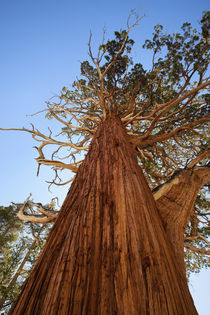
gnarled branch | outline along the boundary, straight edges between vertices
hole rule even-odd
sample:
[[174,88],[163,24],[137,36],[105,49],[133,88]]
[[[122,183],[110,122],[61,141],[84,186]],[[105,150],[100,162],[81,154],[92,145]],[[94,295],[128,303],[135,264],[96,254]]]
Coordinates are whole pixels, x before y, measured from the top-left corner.
[[184,236],[185,230],[196,199],[199,191],[203,186],[210,181],[210,167],[195,167],[190,169],[184,169],[174,173],[171,179],[164,184],[158,189],[154,191],[153,195],[159,212],[163,222],[165,229],[173,247],[176,255],[179,260],[182,267],[183,273],[185,272],[184,255],[183,249],[184,241]]
[[[17,216],[20,220],[27,221],[34,223],[43,223],[43,224],[55,221],[57,217],[58,214],[54,212],[54,213],[45,207],[40,203],[35,203],[30,200],[31,196],[31,193],[30,195],[26,200],[21,206],[17,214]],[[42,214],[43,215],[39,215],[31,214],[26,213],[27,209],[30,209],[34,207],[36,207],[36,210]]]

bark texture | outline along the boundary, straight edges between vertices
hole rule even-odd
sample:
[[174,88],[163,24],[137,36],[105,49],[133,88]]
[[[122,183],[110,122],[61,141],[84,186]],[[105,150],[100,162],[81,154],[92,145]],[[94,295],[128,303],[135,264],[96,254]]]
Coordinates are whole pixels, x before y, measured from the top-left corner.
[[76,315],[81,314],[118,314],[122,315],[143,314],[181,314],[197,314],[187,284],[186,278],[179,269],[172,246],[166,234],[152,195],[141,170],[137,163],[136,156],[124,127],[116,116],[108,116],[104,122],[100,125],[95,135],[89,151],[83,163],[79,169],[76,177],[65,200],[60,213],[49,236],[43,251],[17,302],[12,309],[11,314],[39,314],[43,315],[66,314]]
[[183,275],[187,271],[185,270],[184,253],[184,235],[190,216],[193,212],[194,206],[199,190],[206,184],[210,181],[210,167],[195,167],[195,168],[183,170],[161,187],[158,191],[153,194],[158,209],[161,216],[166,233],[174,249],[177,261],[180,265],[180,272],[182,269]]

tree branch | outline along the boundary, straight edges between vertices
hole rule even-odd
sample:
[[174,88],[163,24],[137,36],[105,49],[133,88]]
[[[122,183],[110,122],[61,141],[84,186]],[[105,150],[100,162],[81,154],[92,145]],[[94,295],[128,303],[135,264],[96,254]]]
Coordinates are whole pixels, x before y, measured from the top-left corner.
[[56,167],[64,169],[68,169],[75,173],[77,172],[78,168],[71,164],[67,164],[59,161],[53,160],[49,160],[40,158],[36,158],[36,159],[39,165],[40,164],[47,165],[51,165]]
[[[178,127],[167,133],[165,133],[161,135],[153,135],[147,139],[144,138],[147,138],[149,135],[150,134],[138,136],[132,135],[130,137],[132,143],[136,146],[138,145],[139,147],[143,148],[149,145],[151,145],[157,142],[161,142],[170,138],[177,134],[179,132],[185,130],[189,130],[194,131],[192,128],[197,126],[203,123],[208,122],[210,121],[210,116],[209,114],[201,118],[194,122]],[[149,133],[151,132],[150,130]]]
[[186,242],[184,243],[184,247],[192,251],[205,255],[210,255],[210,250],[206,250],[201,248],[198,248]]
[[[53,214],[48,211],[45,210],[47,209],[43,207],[42,204],[36,203],[34,203],[30,200],[31,194],[26,200],[22,206],[21,205],[19,212],[18,210],[17,216],[20,220],[27,221],[35,223],[48,223],[56,220],[58,214]],[[37,210],[43,214],[42,216],[40,215],[29,215],[24,212],[31,207],[35,207],[34,206],[38,209]]]
[[175,253],[181,264],[184,272],[185,268],[184,261],[184,254],[183,250],[184,240],[184,233],[191,214],[199,191],[203,186],[204,184],[209,182],[210,178],[210,167],[195,167],[191,169],[183,169],[178,171],[174,173],[170,180],[153,191],[153,196],[156,202],[157,208],[159,212],[162,219],[163,225],[166,231],[168,237],[174,249]]
[[205,151],[201,153],[194,159],[188,164],[187,168],[192,168],[197,164],[203,159],[209,157],[210,157],[210,148],[205,149],[207,150],[203,150]]
[[54,110],[49,108],[50,112],[54,118],[60,122],[65,125],[69,128],[71,129],[75,129],[83,131],[86,131],[92,134],[94,134],[95,131],[85,127],[74,126],[68,123],[56,115]]
[[196,236],[189,237],[185,237],[185,241],[192,241],[197,239],[201,239],[206,243],[207,243],[208,246],[210,246],[210,242],[204,237],[198,233]]
[[[153,111],[153,115],[152,115],[153,117],[155,113],[161,111],[159,110],[163,109],[153,120],[151,123],[151,124],[145,134],[141,136],[141,138],[142,140],[148,138],[154,128],[155,124],[159,121],[160,117],[164,115],[167,111],[187,98],[193,94],[197,93],[199,90],[203,89],[210,84],[210,81],[207,81],[193,89],[189,91],[188,91],[182,96],[178,98],[176,98],[158,107]],[[183,107],[184,109],[184,106]]]
[[[64,146],[71,147],[77,150],[84,150],[89,149],[89,146],[81,147],[78,146],[73,144],[74,143],[64,142],[58,141],[41,133],[38,129],[34,130],[34,127],[32,130],[28,129],[24,128],[0,128],[0,130],[7,131],[24,131],[32,134],[33,139],[39,142],[44,142],[42,143],[46,145],[51,144],[60,145]],[[36,136],[41,138],[42,139],[37,139]],[[45,139],[46,141],[42,140]]]

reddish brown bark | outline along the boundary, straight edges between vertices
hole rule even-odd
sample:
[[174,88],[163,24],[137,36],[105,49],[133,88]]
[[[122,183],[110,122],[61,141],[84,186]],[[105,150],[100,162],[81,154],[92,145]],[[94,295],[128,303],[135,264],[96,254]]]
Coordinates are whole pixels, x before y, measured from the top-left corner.
[[184,235],[190,216],[193,212],[195,202],[199,191],[203,186],[205,184],[209,182],[210,178],[210,171],[209,167],[197,167],[190,169],[182,170],[179,174],[162,186],[154,195],[156,202],[157,207],[161,216],[166,233],[174,249],[177,260],[180,265],[180,270],[182,269],[183,275],[187,271],[185,270],[184,253]]
[[137,163],[136,156],[124,127],[118,118],[109,116],[100,126],[95,135],[88,154],[80,168],[63,205],[60,213],[49,236],[43,251],[16,304],[10,314],[69,314],[73,315],[84,314],[165,314],[197,314],[185,278],[179,269],[172,246],[168,240],[151,192]]

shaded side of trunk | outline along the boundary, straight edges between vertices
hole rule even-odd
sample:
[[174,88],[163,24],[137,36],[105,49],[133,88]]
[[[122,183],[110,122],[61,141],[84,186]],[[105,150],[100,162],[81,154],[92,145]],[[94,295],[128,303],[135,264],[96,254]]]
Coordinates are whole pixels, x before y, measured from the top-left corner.
[[180,269],[185,275],[184,249],[184,235],[190,216],[193,212],[195,202],[199,191],[204,185],[210,181],[210,167],[194,167],[196,168],[183,170],[172,179],[162,186],[158,191],[153,194],[158,209],[161,216],[166,233],[172,245],[175,252],[176,258],[180,265]]
[[182,274],[176,261],[173,249],[168,241],[151,192],[136,159],[136,155],[130,143],[124,127],[118,118],[109,116],[99,127],[92,142],[90,150],[81,166],[65,200],[60,213],[49,236],[43,251],[16,304],[10,314],[39,314],[43,315],[66,314],[76,315],[81,314],[137,314],[192,314],[197,314],[187,286],[186,278]]

